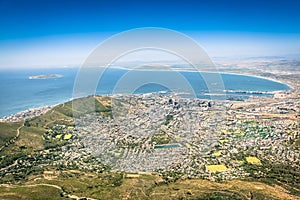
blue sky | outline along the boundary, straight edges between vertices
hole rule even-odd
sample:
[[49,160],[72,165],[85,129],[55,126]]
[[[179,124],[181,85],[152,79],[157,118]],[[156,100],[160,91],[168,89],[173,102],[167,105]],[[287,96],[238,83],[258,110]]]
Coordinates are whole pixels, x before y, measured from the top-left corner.
[[0,0],[0,67],[10,66],[51,65],[57,65],[80,64],[87,55],[97,44],[113,34],[133,28],[146,27],[162,27],[180,31],[196,39],[207,51],[212,56],[264,56],[277,55],[300,54],[300,1],[296,0],[269,1],[247,0],[219,0],[193,1],[189,0],[181,1],[155,1],[124,1],[102,0],[95,1],[89,0],[82,1],[70,0]]

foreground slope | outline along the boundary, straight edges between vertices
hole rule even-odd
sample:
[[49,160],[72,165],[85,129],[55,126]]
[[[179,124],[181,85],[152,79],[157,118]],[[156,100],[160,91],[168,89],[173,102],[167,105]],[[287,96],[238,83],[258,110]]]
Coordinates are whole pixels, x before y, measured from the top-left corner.
[[[76,149],[85,147],[75,145],[81,142],[74,132],[74,117],[79,117],[94,111],[105,119],[112,118],[111,101],[110,97],[94,97],[90,96],[72,101],[57,106],[45,114],[22,122],[6,123],[0,123],[0,137],[3,138],[2,148],[0,152],[0,174],[1,178],[0,193],[0,199],[58,199],[87,197],[95,199],[226,199],[299,199],[300,172],[298,168],[284,164],[276,163],[261,159],[258,164],[250,164],[256,157],[245,157],[241,154],[237,155],[238,166],[244,169],[249,176],[233,180],[223,180],[218,178],[218,171],[210,173],[206,172],[213,181],[199,179],[183,173],[174,171],[160,171],[152,173],[132,174],[121,172],[116,172],[105,165],[92,154],[85,154],[78,157],[67,157],[70,152],[77,153]],[[150,143],[164,145],[177,140],[165,132],[158,134],[151,138]],[[261,127],[254,121],[245,121],[246,131],[270,131]],[[172,126],[177,115],[167,115],[165,121],[161,122],[163,127]],[[225,146],[230,142],[223,138],[230,131],[225,131],[220,135],[223,139],[219,141],[219,146]],[[211,152],[208,156],[212,156],[213,159],[222,159],[222,152]],[[289,144],[294,148],[298,148],[298,138],[296,142]],[[74,111],[72,105],[76,100],[78,105]],[[233,106],[239,107],[248,105],[240,103]],[[246,139],[239,132],[238,138]],[[259,132],[257,138],[261,137]]]

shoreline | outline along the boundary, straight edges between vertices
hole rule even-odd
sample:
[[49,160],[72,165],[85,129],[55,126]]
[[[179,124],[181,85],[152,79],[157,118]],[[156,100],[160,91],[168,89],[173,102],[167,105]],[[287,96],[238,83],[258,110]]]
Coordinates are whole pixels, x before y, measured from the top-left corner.
[[[0,122],[16,122],[21,121],[35,117],[45,113],[50,110],[54,107],[60,104],[73,100],[73,98],[68,99],[70,100],[65,101],[55,104],[42,106],[40,107],[36,107],[28,109],[23,110],[19,112],[1,117],[0,118]],[[202,73],[200,72],[209,73],[214,73],[225,74],[241,76],[246,76],[253,77],[279,83],[285,85],[289,87],[289,89],[285,90],[278,90],[270,91],[270,93],[274,95],[275,93],[280,92],[286,91],[290,91],[294,89],[294,86],[291,85],[281,80],[275,79],[270,77],[266,77],[252,74],[248,74],[231,72],[224,72],[204,71],[197,71],[190,69],[192,70],[173,70],[176,71],[181,72],[185,72]],[[102,94],[98,96],[109,95],[117,95],[115,94]],[[258,92],[262,92],[264,91],[260,91]],[[97,95],[99,94],[94,94]]]
[[[284,81],[269,77],[254,74],[246,73],[231,72],[217,71],[198,71],[192,68],[182,69],[177,68],[173,69],[174,68],[168,69],[163,69],[159,70],[153,69],[132,69],[121,67],[110,67],[116,69],[131,71],[133,70],[140,71],[169,71],[182,72],[186,72],[203,73],[201,72],[208,73],[212,73],[227,74],[231,75],[248,76],[263,79],[275,82],[286,85],[291,89],[288,90],[293,90],[295,86],[291,85],[290,83],[284,82]],[[272,92],[282,91],[286,91],[284,90],[279,90],[275,91]]]
[[232,72],[221,72],[219,73],[226,74],[236,75],[245,76],[249,76],[257,78],[264,79],[274,82],[275,82],[286,85],[290,88],[287,90],[280,90],[272,91],[274,94],[274,92],[283,91],[289,91],[294,89],[294,86],[290,85],[290,83],[285,82],[281,80],[276,79],[269,77],[262,76],[258,75],[246,74],[240,74]]
[[24,120],[33,118],[41,115],[49,111],[56,106],[60,104],[53,104],[55,105],[50,105],[38,107],[27,109],[10,115],[4,116],[0,118],[0,122],[15,122],[24,121]]

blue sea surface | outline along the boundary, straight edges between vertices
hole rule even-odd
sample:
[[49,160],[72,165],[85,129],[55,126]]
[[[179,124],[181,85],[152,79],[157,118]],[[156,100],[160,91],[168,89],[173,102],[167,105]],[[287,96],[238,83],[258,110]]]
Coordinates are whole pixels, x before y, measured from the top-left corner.
[[[0,101],[0,117],[9,115],[31,108],[57,104],[70,100],[73,96],[73,91],[74,83],[79,68],[40,68],[38,69],[0,70],[0,92],[1,96]],[[290,89],[287,85],[265,79],[249,76],[230,74],[221,74],[222,81],[224,82],[224,89],[231,91],[226,93],[229,96],[238,96],[241,98],[246,98],[250,95],[271,95],[269,94],[247,94],[239,92],[241,91],[256,91],[267,92],[281,90],[286,90]],[[127,70],[110,68],[102,76],[97,89],[96,94],[112,94],[119,79],[128,72]],[[204,80],[199,73],[191,72],[180,72],[181,75],[187,80],[194,90],[198,98],[211,98]],[[159,84],[152,83],[143,85],[136,89],[134,93],[146,93],[162,91],[168,91],[168,88]],[[49,75],[50,74],[58,74],[64,76],[61,78],[39,79],[29,79],[30,76],[45,75]],[[181,92],[180,87],[177,92]],[[125,89],[123,93],[127,93]]]

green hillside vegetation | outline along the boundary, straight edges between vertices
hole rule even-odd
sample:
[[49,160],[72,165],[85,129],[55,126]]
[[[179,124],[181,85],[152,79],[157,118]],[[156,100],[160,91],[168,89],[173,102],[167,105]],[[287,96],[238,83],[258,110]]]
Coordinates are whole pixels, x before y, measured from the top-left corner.
[[42,186],[37,185],[39,186],[25,187],[20,187],[22,186],[9,188],[0,186],[0,199],[7,200],[7,199],[12,200],[28,199],[32,200],[51,199],[57,199],[55,200],[65,199],[65,198],[60,196],[61,192],[62,191],[57,188],[41,185]]
[[[270,161],[263,161],[263,165],[252,165],[244,164],[244,168],[249,172],[251,177],[255,179],[268,184],[272,186],[279,185],[289,191],[293,194],[300,196],[300,171],[297,171],[293,166],[280,164],[271,163]],[[258,172],[263,172],[261,173],[256,173]]]
[[172,139],[171,138],[169,135],[163,132],[156,134],[153,135],[151,139],[151,143],[155,145],[168,144],[170,143]]
[[63,104],[58,105],[48,112],[43,115],[40,116],[30,120],[30,125],[38,127],[42,127],[46,128],[61,121],[64,123],[62,124],[72,125],[73,123],[73,117],[78,117],[84,114],[90,113],[93,112],[109,116],[111,115],[111,109],[101,104],[98,100],[91,96],[89,96],[89,97],[77,99],[72,101],[67,102]]
[[[107,116],[111,116],[111,111],[110,107],[106,107],[101,104],[97,99],[91,96],[85,98],[81,98],[58,105],[46,113],[42,115],[25,121],[8,123],[0,122],[0,147],[3,147],[3,149],[0,153],[0,167],[3,167],[13,163],[18,158],[33,154],[37,154],[41,150],[55,147],[59,145],[63,145],[67,141],[53,140],[45,140],[44,135],[49,129],[51,127],[56,124],[61,124],[69,126],[73,126],[73,116],[78,117],[83,114],[94,112]],[[17,133],[17,129],[23,125],[24,123],[24,127],[20,128],[20,133],[18,138],[13,142],[6,147],[4,145],[10,140],[15,137]],[[104,100],[108,101],[111,99],[106,97]],[[78,109],[72,111],[73,106]],[[98,99],[102,99],[101,97],[97,97]]]
[[16,136],[17,132],[16,132],[18,127],[19,127],[24,123],[22,122],[12,122],[8,123],[0,122],[0,146],[4,145],[5,143],[11,139]]
[[[234,180],[218,183],[205,180],[179,180],[168,184],[162,181],[161,177],[157,175],[141,175],[131,178],[131,176],[127,177],[124,173],[114,173],[114,172],[98,174],[92,173],[87,173],[72,170],[68,171],[61,171],[57,178],[46,179],[41,175],[31,177],[31,181],[28,181],[25,185],[21,186],[10,187],[0,186],[0,199],[32,199],[36,198],[45,199],[61,199],[62,196],[72,195],[80,198],[109,199],[116,200],[125,198],[130,200],[141,199],[166,200],[171,198],[174,199],[208,200],[215,199],[227,200],[254,199],[296,199],[298,198],[287,193],[280,187],[273,187],[263,183],[257,182],[255,180],[249,181]],[[37,196],[33,198],[29,195]],[[40,177],[40,179],[33,179]]]

